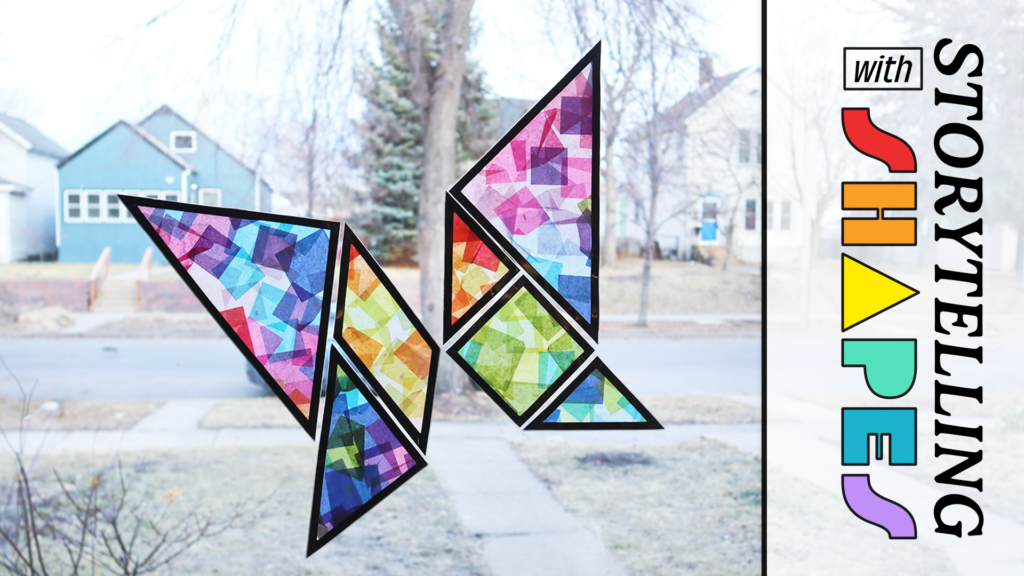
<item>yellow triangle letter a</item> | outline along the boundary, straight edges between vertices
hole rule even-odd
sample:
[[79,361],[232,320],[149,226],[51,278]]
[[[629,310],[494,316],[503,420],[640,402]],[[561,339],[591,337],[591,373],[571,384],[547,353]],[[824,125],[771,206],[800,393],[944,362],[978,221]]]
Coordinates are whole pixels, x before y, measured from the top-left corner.
[[879,271],[843,253],[842,286],[842,296],[843,332],[889,309],[918,294],[918,291]]

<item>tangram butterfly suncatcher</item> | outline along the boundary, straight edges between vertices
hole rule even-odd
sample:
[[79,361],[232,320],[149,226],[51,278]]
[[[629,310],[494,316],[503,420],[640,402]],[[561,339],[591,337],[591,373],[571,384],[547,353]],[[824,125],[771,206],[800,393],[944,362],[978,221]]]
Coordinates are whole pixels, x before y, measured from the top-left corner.
[[[440,348],[353,230],[332,222],[122,195],[122,201],[196,296],[309,436],[315,439],[320,416],[319,448],[307,548],[311,555],[426,466],[426,452]],[[442,334],[447,353],[517,425],[528,429],[658,429],[662,426],[595,354],[599,319],[598,282],[598,158],[600,126],[600,44],[593,49],[490,150],[446,195],[445,292]],[[338,292],[333,334],[328,334],[332,291]],[[335,264],[340,262],[340,286],[334,287]],[[326,402],[321,416],[318,402],[325,384]]]

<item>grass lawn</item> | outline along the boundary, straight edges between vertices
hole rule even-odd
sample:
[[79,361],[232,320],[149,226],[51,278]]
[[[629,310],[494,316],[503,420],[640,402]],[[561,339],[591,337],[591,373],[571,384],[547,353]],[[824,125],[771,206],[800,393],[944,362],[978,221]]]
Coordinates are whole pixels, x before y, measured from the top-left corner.
[[632,574],[655,575],[703,575],[714,576],[761,574],[761,459],[714,440],[700,440],[663,446],[638,446],[623,451],[574,444],[533,442],[517,444],[518,451],[536,475],[547,483],[560,503],[575,514],[582,526],[596,533],[610,553]]
[[[181,495],[171,506],[196,507],[213,512],[230,510],[244,502],[259,500],[261,516],[251,527],[231,529],[221,535],[202,541],[159,574],[206,574],[229,575],[275,574],[436,574],[472,575],[489,573],[480,551],[479,541],[465,533],[448,498],[429,466],[310,558],[305,558],[316,457],[313,442],[306,446],[255,448],[121,452],[123,467],[139,486],[145,486],[154,506],[160,506],[161,496],[170,490]],[[79,485],[114,460],[112,454],[45,454],[35,463],[34,474],[51,480],[53,467],[66,477],[78,477]],[[3,481],[10,482],[12,471],[10,458],[2,459]]]

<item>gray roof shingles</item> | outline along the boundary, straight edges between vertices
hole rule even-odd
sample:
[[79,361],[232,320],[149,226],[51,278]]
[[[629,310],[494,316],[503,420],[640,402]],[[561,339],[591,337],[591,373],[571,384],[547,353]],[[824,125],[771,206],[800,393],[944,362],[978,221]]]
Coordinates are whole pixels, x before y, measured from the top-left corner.
[[67,157],[69,153],[62,147],[30,124],[18,118],[0,112],[0,123],[4,124],[23,138],[31,143],[32,147],[32,152],[59,160]]

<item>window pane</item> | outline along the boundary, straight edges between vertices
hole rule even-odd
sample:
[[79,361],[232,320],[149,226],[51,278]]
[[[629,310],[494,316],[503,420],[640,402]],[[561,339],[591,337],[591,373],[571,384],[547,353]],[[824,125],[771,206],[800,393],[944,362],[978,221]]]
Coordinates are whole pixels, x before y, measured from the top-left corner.
[[756,201],[752,199],[746,200],[745,223],[745,230],[754,230],[756,227]]
[[762,135],[759,131],[756,136],[756,161],[759,165],[762,161]]
[[174,147],[178,149],[191,149],[193,140],[191,136],[187,135],[175,135]]
[[115,218],[115,219],[120,217],[120,200],[116,194],[107,194],[107,217],[110,218]]
[[788,200],[783,200],[781,206],[781,215],[780,230],[790,230],[791,218],[791,202]]
[[100,195],[96,194],[88,194],[87,197],[88,204],[93,205],[99,205],[100,203]]
[[739,152],[739,163],[749,163],[750,159],[750,133],[746,130],[739,130],[739,140],[738,144]]
[[773,212],[773,202],[769,199],[765,204],[766,230],[772,230],[773,228],[774,213]]
[[81,218],[81,209],[78,207],[69,207],[68,214],[69,218]]
[[703,220],[712,220],[716,219],[717,215],[717,205],[712,202],[705,202],[702,209],[703,215]]
[[71,205],[75,205],[80,204],[81,200],[79,194],[69,194],[68,197],[68,204]]
[[165,199],[168,201],[174,201],[176,202],[178,198],[178,194],[166,194]]

